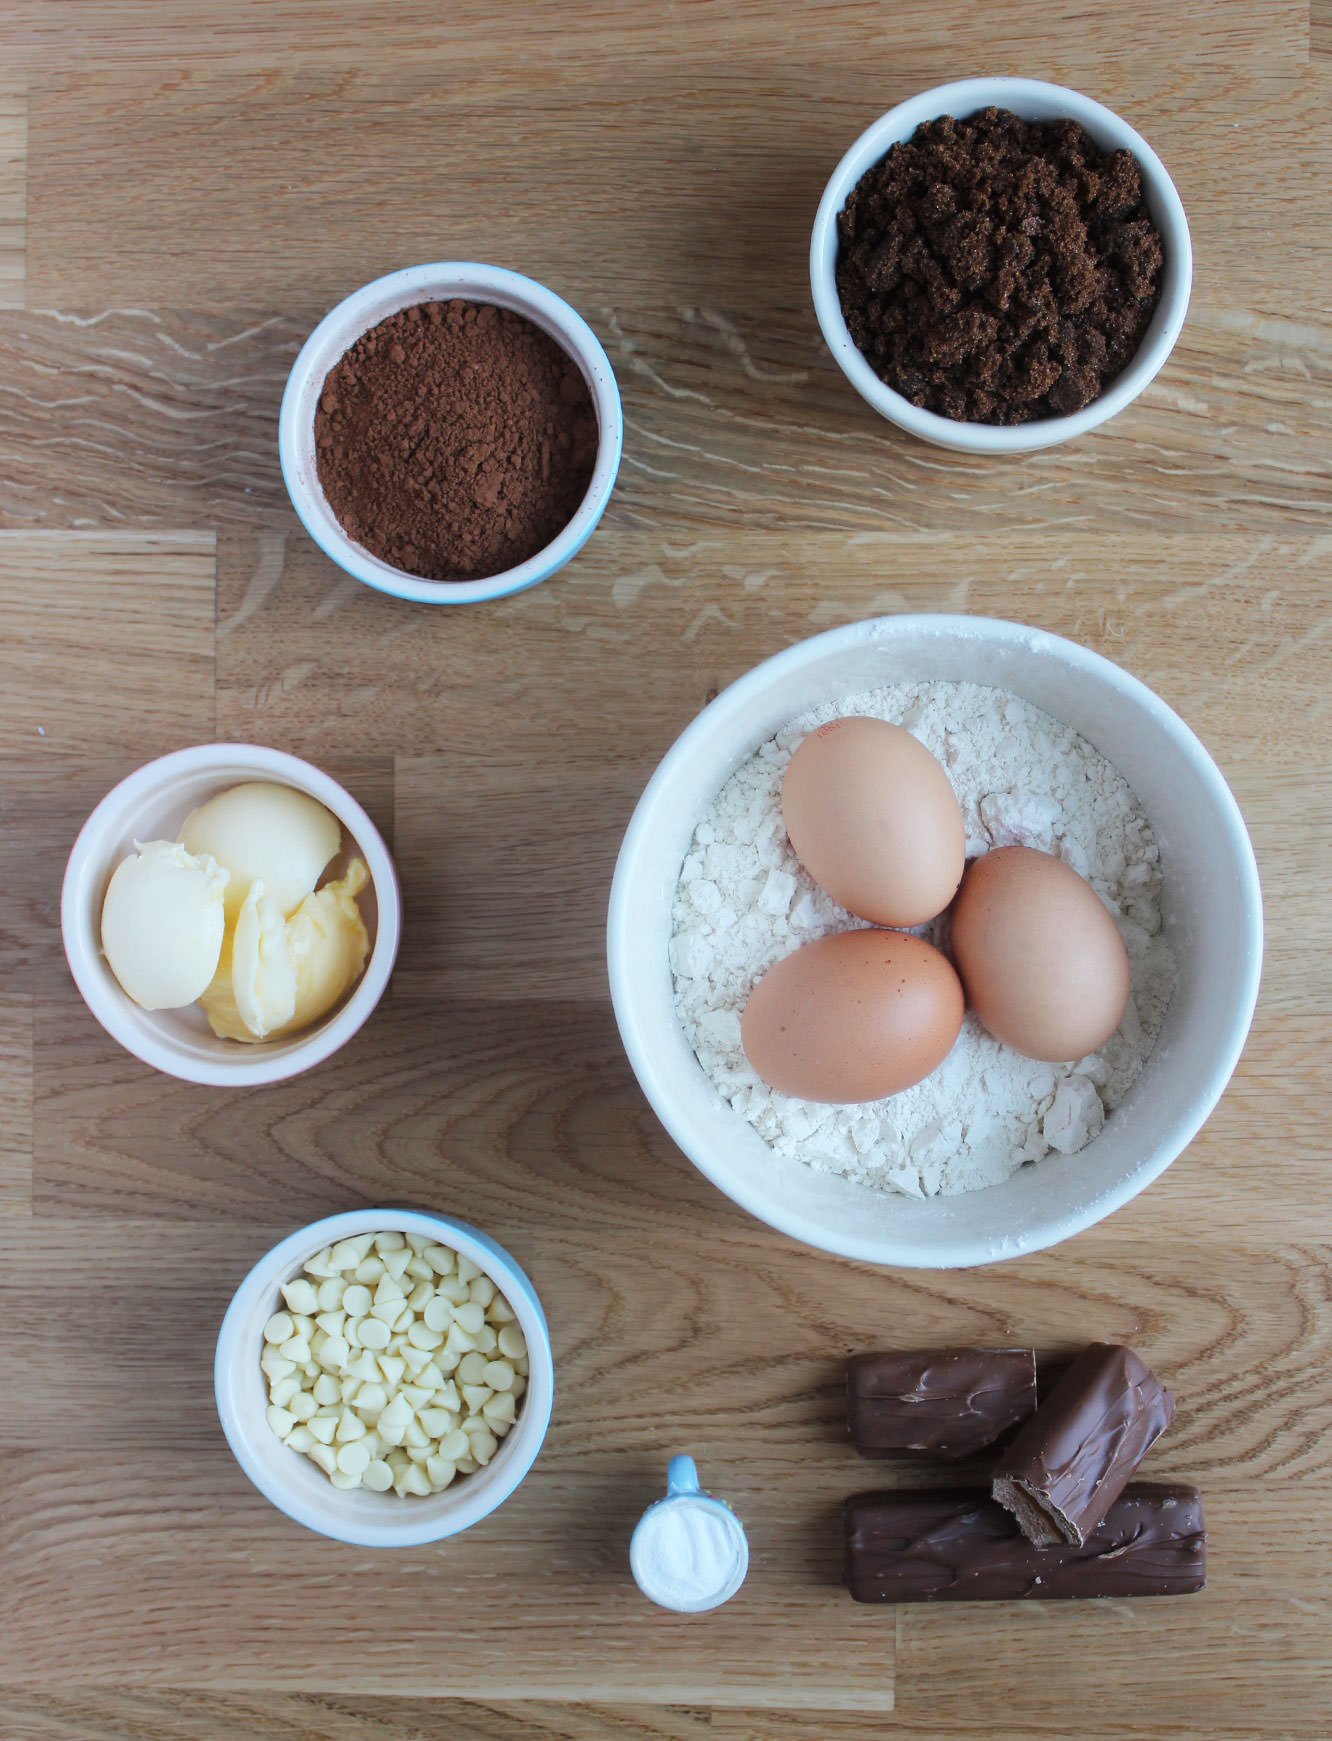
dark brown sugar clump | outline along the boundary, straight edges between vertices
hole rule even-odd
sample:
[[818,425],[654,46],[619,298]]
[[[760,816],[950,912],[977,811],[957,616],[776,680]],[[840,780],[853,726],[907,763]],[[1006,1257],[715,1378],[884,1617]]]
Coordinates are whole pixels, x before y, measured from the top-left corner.
[[319,482],[343,530],[381,560],[416,576],[445,582],[485,578],[518,565],[541,551],[573,517],[590,483],[598,447],[598,424],[589,388],[578,366],[552,337],[520,314],[494,306],[457,299],[408,307],[377,324],[355,342],[325,378],[314,423]]
[[1159,300],[1164,258],[1160,236],[1145,207],[1139,165],[1128,150],[1100,151],[1077,122],[1032,122],[990,107],[961,121],[947,116],[923,124],[859,179],[838,219],[836,278],[841,308],[852,338],[880,379],[916,406],[952,419],[1007,426],[1071,414],[1095,399],[1134,358]]

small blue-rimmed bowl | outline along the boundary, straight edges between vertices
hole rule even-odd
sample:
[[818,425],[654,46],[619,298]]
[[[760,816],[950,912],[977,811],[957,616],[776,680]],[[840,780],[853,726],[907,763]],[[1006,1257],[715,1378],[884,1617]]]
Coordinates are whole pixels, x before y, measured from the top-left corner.
[[[284,480],[295,510],[316,544],[343,570],[380,591],[419,602],[456,604],[483,601],[522,591],[548,578],[580,552],[604,512],[617,475],[623,444],[623,415],[617,382],[602,345],[582,317],[548,288],[511,270],[472,262],[443,262],[405,268],[368,283],[332,309],[312,332],[294,363],[283,396],[279,424],[279,453]],[[598,455],[586,493],[570,521],[550,543],[523,563],[494,575],[469,581],[436,581],[414,575],[383,562],[346,534],[328,503],[318,479],[314,428],[317,405],[326,376],[358,338],[399,310],[424,303],[456,298],[502,307],[522,315],[551,336],[577,364],[589,387],[599,426]]]
[[[306,1527],[344,1542],[373,1547],[408,1547],[447,1537],[470,1527],[496,1509],[526,1477],[543,1443],[553,1404],[553,1361],[548,1326],[535,1288],[507,1251],[471,1224],[437,1213],[385,1208],[353,1211],[329,1217],[294,1232],[263,1257],[240,1284],[224,1317],[217,1341],[214,1378],[217,1409],[225,1436],[244,1473],[272,1504]],[[441,1493],[424,1496],[336,1488],[314,1461],[283,1443],[267,1423],[268,1385],[260,1364],[264,1324],[284,1306],[278,1288],[301,1273],[305,1261],[338,1240],[389,1231],[422,1235],[472,1260],[495,1284],[513,1310],[527,1343],[529,1374],[515,1422],[489,1464],[457,1480]]]

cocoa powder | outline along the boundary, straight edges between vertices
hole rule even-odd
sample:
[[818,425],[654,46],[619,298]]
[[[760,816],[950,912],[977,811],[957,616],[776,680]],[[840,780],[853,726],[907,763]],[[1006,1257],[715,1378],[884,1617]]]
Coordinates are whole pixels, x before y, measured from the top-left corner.
[[1158,304],[1164,256],[1160,237],[1144,205],[1139,165],[1125,149],[1104,153],[1071,119],[1034,124],[995,107],[961,120],[946,116],[923,124],[861,177],[839,217],[836,277],[841,308],[852,338],[880,379],[915,405],[952,419],[1007,425],[1071,414],[1097,397],[1134,357]]
[[595,465],[599,430],[590,392],[580,369],[554,339],[526,318],[507,309],[456,299],[405,308],[364,333],[325,378],[315,419],[317,473],[329,505],[346,533],[383,561],[420,578],[455,582],[488,577],[520,564],[544,548],[572,518],[585,493]]

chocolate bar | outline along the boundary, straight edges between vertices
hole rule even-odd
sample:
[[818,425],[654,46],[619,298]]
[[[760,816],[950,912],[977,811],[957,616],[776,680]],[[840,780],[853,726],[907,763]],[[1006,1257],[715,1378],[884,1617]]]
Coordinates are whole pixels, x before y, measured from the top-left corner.
[[1140,1483],[1127,1488],[1081,1545],[1035,1546],[1022,1535],[1013,1516],[979,1489],[900,1490],[859,1494],[844,1502],[844,1578],[852,1597],[858,1602],[901,1603],[929,1601],[1042,1600],[1160,1596],[1193,1593],[1205,1585],[1206,1534],[1200,1494],[1192,1485]]
[[1089,1536],[1125,1487],[1145,1452],[1174,1417],[1174,1398],[1129,1348],[1095,1343],[1078,1356],[1049,1397],[1027,1421],[996,1466],[991,1495],[1013,1514],[1024,1534],[1037,1546],[1047,1546],[1063,1540],[1078,1546]]
[[848,1432],[860,1454],[872,1457],[933,1457],[954,1460],[984,1449],[1036,1408],[1035,1355],[1031,1349],[952,1348],[939,1351],[894,1351],[856,1355],[847,1361]]

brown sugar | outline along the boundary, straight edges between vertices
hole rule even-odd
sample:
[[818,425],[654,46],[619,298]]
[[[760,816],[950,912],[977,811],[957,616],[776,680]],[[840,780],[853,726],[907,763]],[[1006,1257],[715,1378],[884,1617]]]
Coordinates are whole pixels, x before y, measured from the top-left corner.
[[361,335],[325,378],[315,419],[317,471],[325,496],[344,531],[381,560],[418,577],[452,582],[488,577],[516,566],[542,550],[572,518],[586,492],[597,457],[598,426],[589,388],[578,366],[552,337],[520,314],[495,306],[457,299],[408,307]]
[[1094,400],[1134,358],[1159,300],[1164,256],[1159,234],[1145,207],[1139,165],[1128,150],[1102,152],[1074,121],[1032,122],[990,107],[960,121],[947,116],[923,124],[859,179],[838,219],[837,288],[851,338],[882,381],[917,406],[952,419],[1004,426],[1071,414]]

